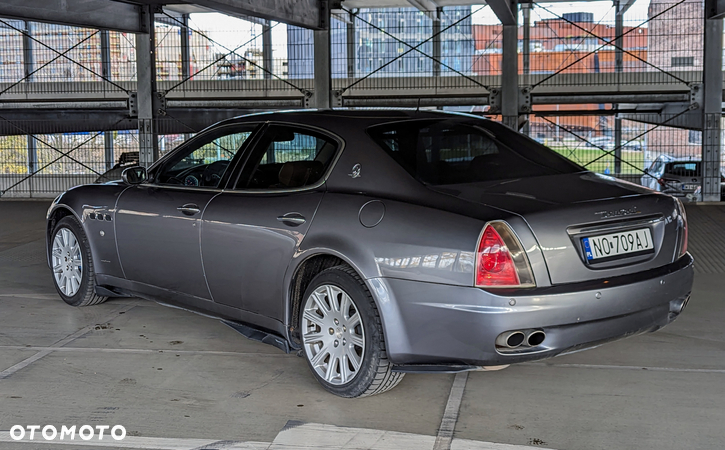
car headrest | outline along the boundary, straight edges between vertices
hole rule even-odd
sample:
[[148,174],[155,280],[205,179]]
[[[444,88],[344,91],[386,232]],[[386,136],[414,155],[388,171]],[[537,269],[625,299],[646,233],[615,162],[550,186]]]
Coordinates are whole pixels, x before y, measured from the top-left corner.
[[324,168],[323,164],[318,161],[297,161],[295,162],[288,162],[284,163],[279,172],[279,181],[283,186],[292,188],[301,187],[316,182],[321,175]]

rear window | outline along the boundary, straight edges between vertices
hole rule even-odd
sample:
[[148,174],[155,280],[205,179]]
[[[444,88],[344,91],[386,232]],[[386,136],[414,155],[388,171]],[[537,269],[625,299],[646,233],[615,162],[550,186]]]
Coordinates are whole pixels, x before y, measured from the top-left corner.
[[667,164],[666,168],[665,173],[668,174],[687,177],[698,177],[701,175],[700,162],[673,162]]
[[579,172],[583,169],[544,146],[497,123],[485,120],[466,122],[450,120],[414,120],[372,127],[367,132],[392,158],[414,177],[425,184],[440,185],[478,182]]

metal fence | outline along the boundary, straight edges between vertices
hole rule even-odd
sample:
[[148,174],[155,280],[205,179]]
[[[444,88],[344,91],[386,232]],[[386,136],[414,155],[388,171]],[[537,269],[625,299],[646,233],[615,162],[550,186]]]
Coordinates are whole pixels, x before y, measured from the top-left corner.
[[[502,25],[493,22],[484,23],[476,18],[491,11],[487,5],[444,7],[426,13],[414,8],[351,10],[333,15],[331,30],[331,61],[332,89],[342,92],[343,98],[370,96],[383,102],[409,96],[485,98],[492,88],[501,85]],[[702,81],[703,3],[690,0],[660,2],[652,0],[646,14],[629,11],[623,16],[622,35],[618,37],[614,14],[589,13],[589,3],[577,3],[579,12],[559,15],[549,4],[531,4],[527,47],[522,26],[519,30],[519,71],[523,85],[534,86],[534,93],[550,90],[586,92],[608,87],[657,90]],[[162,14],[155,28],[157,82],[169,98],[209,98],[302,97],[314,87],[314,42],[311,30],[261,20],[253,22],[232,18],[214,24],[198,14],[188,19]],[[0,101],[20,102],[35,94],[68,99],[103,98],[125,100],[136,87],[136,36],[132,34],[0,19]],[[636,182],[659,155],[698,159],[701,151],[700,132],[621,120],[622,149],[615,149],[615,104],[554,104],[534,110],[528,129],[531,136],[591,170],[616,175]],[[45,131],[28,136],[25,122],[3,118],[0,105],[0,177],[0,192],[7,195],[53,195],[74,184],[92,180],[116,163],[122,153],[138,152],[138,134],[129,123],[99,131],[58,134],[50,122],[37,128]],[[184,126],[184,119],[171,112],[157,121],[161,155],[188,138],[196,130]],[[486,114],[486,99],[457,109]]]

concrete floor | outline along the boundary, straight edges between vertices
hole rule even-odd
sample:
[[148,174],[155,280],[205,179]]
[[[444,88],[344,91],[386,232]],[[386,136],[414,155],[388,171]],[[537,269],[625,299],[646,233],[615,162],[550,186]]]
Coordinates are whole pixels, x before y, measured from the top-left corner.
[[[304,448],[291,442],[338,448],[432,448],[451,394],[454,375],[408,375],[398,387],[383,395],[357,400],[340,399],[326,393],[316,384],[303,359],[247,339],[216,320],[136,299],[117,299],[95,307],[73,308],[64,304],[56,294],[44,258],[44,214],[49,204],[37,201],[0,201],[0,430],[8,430],[14,425],[124,425],[130,438],[117,448]],[[499,372],[469,373],[462,398],[451,448],[513,449],[521,446],[570,450],[626,448],[649,449],[721,449],[725,436],[725,330],[722,325],[725,314],[725,259],[709,238],[721,245],[725,230],[725,206],[689,207],[692,252],[703,254],[689,308],[675,323],[664,330],[547,361],[514,366]],[[0,431],[0,449],[57,449],[59,442],[16,443]],[[3,379],[2,372],[35,355],[38,359]],[[367,433],[374,433],[376,444],[351,444],[366,440]],[[95,449],[95,443],[74,441]],[[450,441],[437,447],[451,449]],[[512,444],[517,447],[500,446],[488,443]]]

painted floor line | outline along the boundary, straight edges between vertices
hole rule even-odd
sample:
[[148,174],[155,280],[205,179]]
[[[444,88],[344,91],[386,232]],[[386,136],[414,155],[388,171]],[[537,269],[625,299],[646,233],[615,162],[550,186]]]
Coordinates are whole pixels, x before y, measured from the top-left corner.
[[70,439],[46,441],[36,432],[35,439],[31,441],[26,431],[26,438],[22,440],[12,440],[9,431],[0,431],[0,443],[22,443],[40,445],[53,445],[81,447],[101,447],[121,449],[166,450],[200,450],[204,449],[233,450],[267,450],[272,443],[250,441],[246,442],[238,441],[221,441],[213,439],[192,439],[172,438],[138,437],[127,436],[122,440],[118,441],[106,436],[101,440],[91,439],[85,442],[76,435],[74,440]]
[[[26,438],[22,440],[15,440],[11,438],[9,431],[0,431],[0,443],[29,444],[48,446],[62,446],[154,450],[380,450],[433,450],[436,440],[435,436],[372,429],[355,428],[295,421],[289,421],[282,431],[278,433],[273,442],[245,441],[224,441],[209,439],[198,439],[147,437],[137,437],[127,436],[124,440],[117,441],[105,436],[103,440],[93,439],[87,441],[81,440],[77,434],[74,440],[58,440],[46,441],[36,432],[35,439],[31,441],[26,431]],[[452,439],[451,450],[548,450],[539,447],[505,444],[459,439]],[[23,446],[19,448],[33,448]]]
[[[52,349],[43,350],[28,358],[0,372],[0,380],[5,379],[11,376],[15,373],[21,370],[51,353],[57,348],[62,347],[80,337],[93,330],[96,325],[94,324],[85,327],[69,335],[49,346]],[[133,304],[127,304],[115,309],[100,322],[109,322],[118,316],[118,314],[129,310],[136,306],[134,302]]]
[[458,418],[463,395],[468,378],[468,372],[457,373],[454,379],[441,423],[436,438],[434,445],[433,450],[450,450],[455,428]]
[[18,346],[0,346],[0,350],[27,350],[72,353],[117,353],[140,354],[155,354],[162,353],[179,354],[202,355],[231,356],[251,356],[274,357],[287,357],[290,355],[279,352],[272,353],[250,352],[217,351],[209,350],[183,350],[171,348],[165,349],[143,349],[121,348],[74,347],[66,347]]
[[576,364],[559,364],[537,363],[524,363],[525,366],[540,366],[545,367],[568,368],[601,369],[628,370],[645,370],[649,371],[670,372],[699,373],[712,373],[725,374],[725,369],[709,369],[687,368],[650,367],[646,366],[611,365]]
[[[370,429],[343,427],[323,424],[305,423],[290,421],[274,440],[268,450],[418,450],[432,450],[436,443],[436,436]],[[536,447],[495,443],[460,439],[452,439],[450,449],[457,450],[540,450],[543,447]]]

